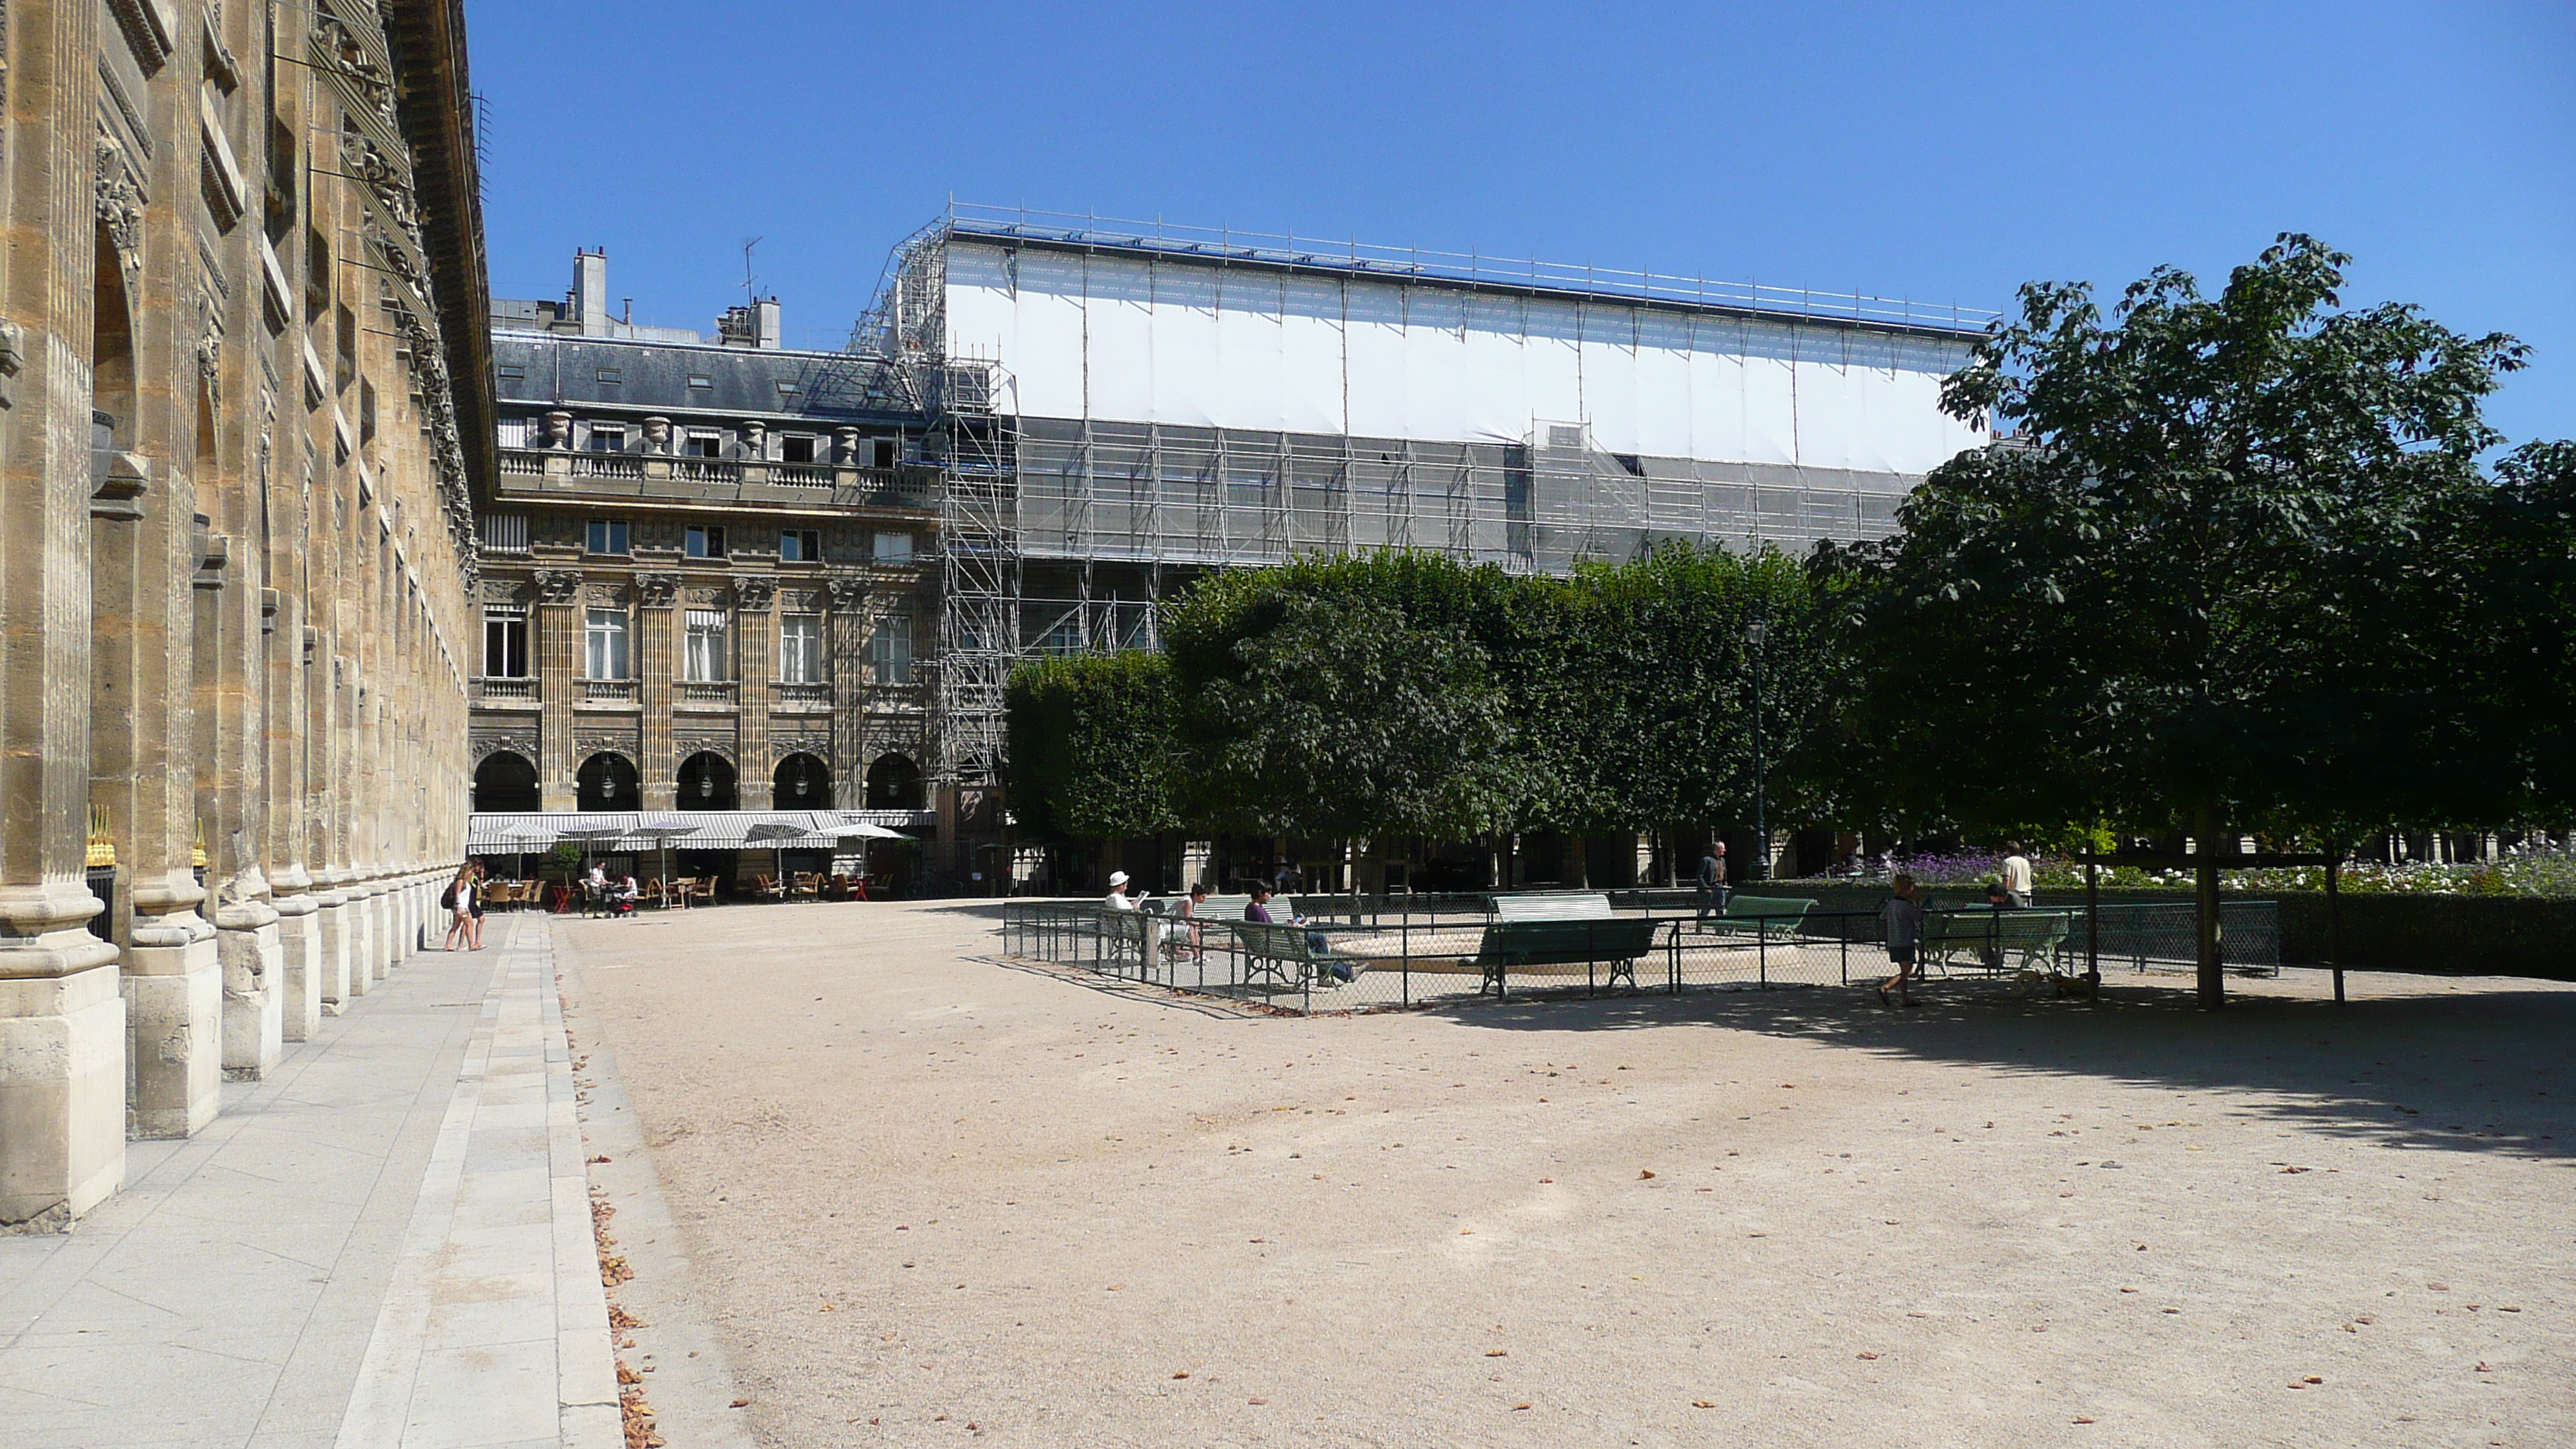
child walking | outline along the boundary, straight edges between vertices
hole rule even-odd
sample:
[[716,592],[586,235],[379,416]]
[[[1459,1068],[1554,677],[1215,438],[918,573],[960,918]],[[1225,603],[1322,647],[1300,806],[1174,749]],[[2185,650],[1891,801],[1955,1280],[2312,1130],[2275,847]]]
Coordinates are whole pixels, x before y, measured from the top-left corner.
[[1914,880],[1909,874],[1899,873],[1892,880],[1894,893],[1882,909],[1881,916],[1889,959],[1896,968],[1896,974],[1878,983],[1877,989],[1882,1005],[1890,1005],[1888,993],[1891,986],[1897,991],[1896,1006],[1911,1006],[1906,989],[1915,967],[1924,917],[1924,907]]

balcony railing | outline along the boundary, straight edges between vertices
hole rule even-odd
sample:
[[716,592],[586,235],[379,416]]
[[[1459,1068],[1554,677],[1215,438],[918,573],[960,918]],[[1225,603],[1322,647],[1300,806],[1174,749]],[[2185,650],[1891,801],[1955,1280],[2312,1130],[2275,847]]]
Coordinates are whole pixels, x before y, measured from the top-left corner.
[[638,700],[638,681],[631,679],[588,679],[582,681],[584,703],[595,705],[632,705]]
[[481,699],[488,701],[534,701],[537,697],[537,682],[534,678],[484,676],[477,679],[478,693]]
[[737,685],[732,681],[684,681],[677,685],[677,696],[680,702],[693,704],[730,705],[735,701]]
[[503,447],[500,451],[501,475],[510,479],[613,480],[620,483],[668,480],[700,487],[719,497],[741,497],[742,490],[759,486],[786,487],[829,494],[828,502],[839,506],[926,510],[936,506],[942,470],[933,466],[910,464],[887,468],[638,454],[600,454],[564,450]]
[[832,701],[832,687],[828,683],[782,682],[773,683],[773,695],[776,705],[783,708],[828,708]]

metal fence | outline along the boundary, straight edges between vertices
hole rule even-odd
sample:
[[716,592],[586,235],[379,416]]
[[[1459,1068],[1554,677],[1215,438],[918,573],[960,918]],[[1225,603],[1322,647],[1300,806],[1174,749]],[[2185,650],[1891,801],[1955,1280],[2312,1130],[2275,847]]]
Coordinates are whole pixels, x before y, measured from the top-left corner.
[[[1340,897],[1297,902],[1311,917],[1283,936],[1295,960],[1248,948],[1246,936],[1226,920],[1188,921],[1091,903],[1005,902],[1002,929],[1005,956],[1089,969],[1105,976],[1301,1012],[1385,1009],[1492,999],[1873,983],[1894,973],[1876,911],[1810,911],[1794,923],[1767,928],[1683,913],[1634,911],[1583,920],[1506,923],[1472,896],[1441,902],[1455,910],[1418,909],[1415,900]],[[2065,930],[2038,952],[2008,937],[2007,920],[1983,906],[1935,911],[1953,920],[1941,948],[1925,951],[1924,978],[2005,977],[2024,983],[2081,981],[2095,959],[2103,972],[2192,968],[2196,948],[2191,905],[2104,906],[2089,923],[2082,909],[2029,912],[2065,918]],[[2278,971],[2277,903],[2236,901],[2222,908],[2223,958],[2235,970]],[[1549,949],[1515,952],[1495,927],[1546,925]]]

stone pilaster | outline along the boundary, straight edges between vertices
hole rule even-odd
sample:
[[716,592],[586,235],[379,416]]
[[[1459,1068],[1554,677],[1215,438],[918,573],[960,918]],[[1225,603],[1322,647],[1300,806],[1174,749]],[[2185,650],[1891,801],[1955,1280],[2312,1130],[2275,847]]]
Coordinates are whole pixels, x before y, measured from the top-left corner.
[[676,605],[681,589],[681,576],[673,572],[649,571],[636,574],[639,698],[641,717],[639,766],[641,809],[668,810],[675,806],[677,758],[673,727],[673,697],[679,666]]
[[580,698],[583,649],[580,597],[581,573],[570,568],[540,568],[534,573],[539,600],[532,623],[532,648],[537,651],[540,700],[538,767],[543,808],[548,811],[569,811],[576,808],[578,762],[573,735],[575,702]]
[[739,752],[736,789],[740,808],[765,809],[771,804],[773,760],[771,756],[771,718],[777,623],[772,609],[777,581],[768,575],[747,575],[734,578],[735,605],[734,632]]
[[284,997],[281,987],[284,961],[278,913],[268,904],[268,884],[255,862],[249,862],[227,883],[216,904],[217,949],[223,976],[223,1067],[226,1077],[248,1080],[260,1078],[275,1068],[282,1054]]
[[318,950],[319,995],[326,1012],[338,1013],[352,998],[366,994],[366,980],[352,969],[353,955],[348,894],[344,873],[332,869],[316,876],[314,927]]
[[865,719],[860,706],[867,697],[867,583],[863,578],[837,577],[828,581],[830,611],[827,623],[827,671],[832,691],[831,760],[836,803],[846,809],[865,805]]

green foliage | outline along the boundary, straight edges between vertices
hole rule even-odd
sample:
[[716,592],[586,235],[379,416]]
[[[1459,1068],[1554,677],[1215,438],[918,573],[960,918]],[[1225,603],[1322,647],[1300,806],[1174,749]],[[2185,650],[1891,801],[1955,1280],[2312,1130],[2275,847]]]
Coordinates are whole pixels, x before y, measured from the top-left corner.
[[2460,529],[2477,508],[2475,454],[2493,443],[2477,403],[2523,355],[2509,337],[2462,338],[2403,306],[2335,313],[2345,258],[2304,237],[2286,237],[2207,300],[2188,275],[2164,269],[2130,288],[2106,327],[2084,286],[2035,283],[1943,391],[1953,415],[2001,414],[2024,424],[2024,438],[1958,456],[1934,472],[1901,509],[1902,537],[1848,560],[1874,577],[1860,612],[1866,723],[1901,806],[1970,823],[2105,816],[2137,829],[2378,820],[2461,786],[2454,741],[2466,700],[2426,686],[2453,665],[2457,576],[2428,568],[2422,540]]
[[1175,793],[1180,771],[1176,688],[1170,661],[1159,653],[1129,652],[1032,661],[1014,670],[1006,692],[1011,748],[1005,774],[1013,807],[1023,827],[1035,837],[1146,835],[1176,826]]

